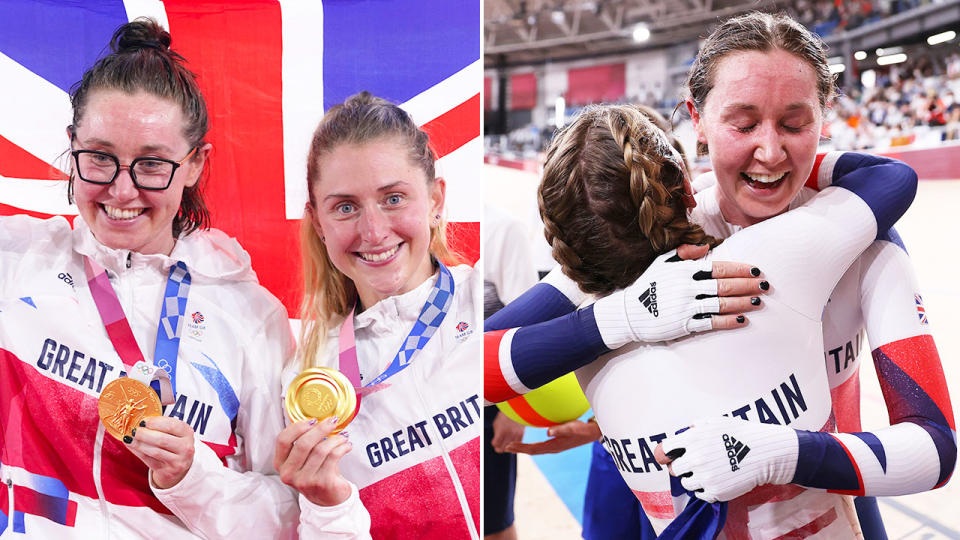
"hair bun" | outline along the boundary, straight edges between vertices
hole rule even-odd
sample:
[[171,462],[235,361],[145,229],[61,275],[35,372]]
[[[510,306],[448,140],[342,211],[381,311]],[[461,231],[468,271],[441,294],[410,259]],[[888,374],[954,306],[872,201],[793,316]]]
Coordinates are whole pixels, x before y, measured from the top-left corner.
[[169,52],[171,41],[170,34],[155,20],[151,18],[141,17],[119,27],[115,32],[110,43],[111,49],[115,52],[135,51],[148,48],[157,50],[161,52]]
[[368,91],[364,90],[348,97],[342,104],[344,108],[349,109],[371,107],[369,106],[393,107],[395,104],[383,98],[374,95]]

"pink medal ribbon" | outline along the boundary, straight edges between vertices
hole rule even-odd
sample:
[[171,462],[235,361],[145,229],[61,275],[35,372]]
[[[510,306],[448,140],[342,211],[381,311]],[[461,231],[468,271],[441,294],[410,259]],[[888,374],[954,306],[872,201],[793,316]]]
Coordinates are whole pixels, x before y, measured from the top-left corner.
[[362,392],[356,348],[354,325],[354,318],[355,306],[349,312],[341,326],[340,333],[338,337],[338,345],[339,369],[347,378],[353,386],[357,394],[357,408],[359,408],[363,394],[369,393],[369,390]]
[[453,277],[449,269],[441,263],[437,263],[438,275],[414,325],[407,336],[402,342],[398,352],[386,370],[365,385],[361,385],[356,347],[354,323],[355,306],[344,319],[338,338],[339,368],[354,387],[357,393],[358,407],[362,397],[380,389],[387,379],[409,366],[417,355],[427,344],[440,326],[452,304],[455,286]]
[[149,386],[152,380],[158,380],[160,389],[159,394],[162,405],[166,405],[175,402],[169,375],[166,371],[146,362],[137,343],[116,293],[111,284],[104,268],[89,257],[84,256],[84,268],[90,291],[110,340],[126,369],[127,375]]

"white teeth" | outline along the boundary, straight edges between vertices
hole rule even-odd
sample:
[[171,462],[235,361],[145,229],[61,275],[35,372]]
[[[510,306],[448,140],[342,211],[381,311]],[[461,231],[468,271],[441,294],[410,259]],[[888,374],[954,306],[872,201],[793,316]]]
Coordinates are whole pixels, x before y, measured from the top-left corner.
[[768,175],[758,174],[744,173],[745,176],[754,181],[765,183],[773,183],[778,181],[784,178],[787,174],[789,173],[785,172],[778,175]]
[[130,209],[123,209],[114,207],[107,205],[103,205],[104,210],[110,218],[123,220],[135,218],[144,212],[144,208]]
[[380,253],[375,254],[371,253],[358,252],[361,258],[367,261],[374,262],[381,262],[388,259],[395,254],[398,250],[400,246],[398,245],[393,248],[387,251]]

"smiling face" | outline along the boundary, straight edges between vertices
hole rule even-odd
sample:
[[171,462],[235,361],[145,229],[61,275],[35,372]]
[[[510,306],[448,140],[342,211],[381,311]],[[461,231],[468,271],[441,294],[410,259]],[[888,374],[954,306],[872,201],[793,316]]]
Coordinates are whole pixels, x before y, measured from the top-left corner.
[[431,225],[443,209],[445,186],[441,178],[429,183],[423,170],[410,160],[407,149],[394,138],[384,138],[357,145],[343,144],[320,156],[318,180],[312,187],[315,204],[312,210],[317,234],[323,237],[327,252],[334,266],[353,281],[364,306],[369,307],[387,297],[407,292],[417,287],[433,274],[429,251]]
[[[185,187],[193,186],[198,180],[210,145],[204,145],[178,168],[169,187],[162,191],[140,190],[134,185],[127,168],[122,168],[116,179],[109,185],[92,184],[75,177],[73,187],[74,195],[80,214],[99,242],[113,249],[125,249],[147,254],[161,253],[169,254],[173,247],[172,222],[178,211]],[[98,150],[117,156],[122,166],[139,157],[157,157],[180,162],[192,149],[183,134],[184,120],[180,107],[172,101],[144,92],[130,94],[117,90],[96,90],[89,96],[82,119],[74,128],[73,150]]]
[[819,104],[816,75],[811,65],[799,57],[783,50],[776,49],[770,52],[748,51],[732,53],[720,60],[714,72],[714,85],[707,96],[701,112],[690,107],[699,142],[708,143],[710,157],[717,179],[717,194],[723,216],[729,222],[737,225],[748,226],[783,212],[799,191],[812,170],[822,125],[822,110]]

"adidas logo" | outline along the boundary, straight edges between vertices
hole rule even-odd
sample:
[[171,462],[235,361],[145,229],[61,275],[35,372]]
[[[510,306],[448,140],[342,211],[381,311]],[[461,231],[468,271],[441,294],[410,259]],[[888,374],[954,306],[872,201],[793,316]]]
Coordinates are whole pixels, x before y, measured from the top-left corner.
[[74,281],[70,273],[60,272],[57,277],[68,285],[74,288]]
[[648,310],[654,317],[658,317],[659,314],[657,304],[656,282],[651,282],[649,288],[639,296],[639,300]]
[[739,466],[747,454],[750,450],[750,447],[734,438],[724,434],[723,439],[731,467],[731,471],[735,471],[739,470]]

